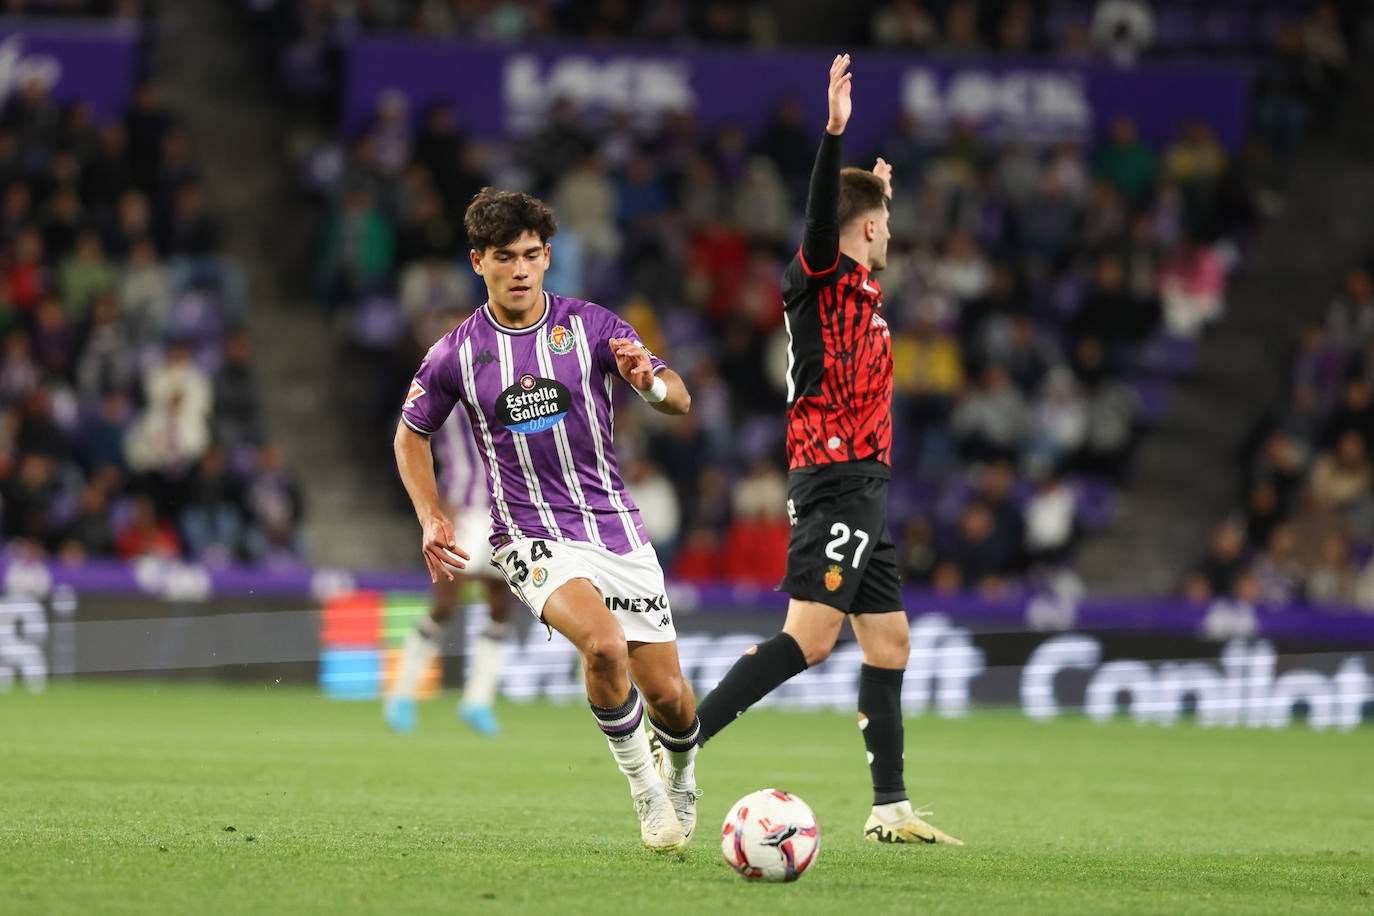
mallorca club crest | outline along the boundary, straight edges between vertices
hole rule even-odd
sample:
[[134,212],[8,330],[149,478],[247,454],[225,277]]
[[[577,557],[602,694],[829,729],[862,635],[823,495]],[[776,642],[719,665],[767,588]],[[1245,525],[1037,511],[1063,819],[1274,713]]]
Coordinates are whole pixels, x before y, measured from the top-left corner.
[[831,564],[824,577],[823,581],[827,590],[833,592],[839,589],[843,583],[843,578],[841,568],[837,565]]
[[549,329],[547,337],[549,349],[556,354],[566,354],[574,347],[576,340],[574,332],[565,326],[558,324]]

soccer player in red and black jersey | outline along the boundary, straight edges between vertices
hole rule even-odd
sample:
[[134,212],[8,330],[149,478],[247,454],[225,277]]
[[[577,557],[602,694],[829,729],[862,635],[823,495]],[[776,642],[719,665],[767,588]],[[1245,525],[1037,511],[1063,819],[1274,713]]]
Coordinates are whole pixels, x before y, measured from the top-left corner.
[[841,138],[852,111],[850,57],[839,54],[830,67],[828,123],[811,176],[803,245],[784,273],[782,285],[789,342],[788,378],[788,510],[793,524],[782,590],[792,595],[782,632],[746,652],[698,707],[702,744],[783,682],[829,656],[847,615],[864,655],[858,695],[859,725],[867,748],[874,791],[873,811],[864,827],[864,838],[880,842],[963,844],[924,821],[908,800],[903,775],[902,681],[909,655],[909,629],[902,603],[896,555],[887,520],[891,438],[892,364],[890,334],[882,312],[882,295],[873,273],[886,266],[892,167],[880,158],[872,171],[840,167]]

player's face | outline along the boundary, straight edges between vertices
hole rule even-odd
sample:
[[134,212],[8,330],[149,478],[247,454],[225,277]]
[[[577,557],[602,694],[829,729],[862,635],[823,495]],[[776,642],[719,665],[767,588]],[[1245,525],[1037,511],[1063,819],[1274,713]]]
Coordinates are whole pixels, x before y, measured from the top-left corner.
[[501,247],[490,247],[480,254],[474,249],[470,254],[473,269],[484,279],[492,306],[501,310],[503,316],[517,322],[526,317],[537,317],[543,305],[543,279],[549,265],[550,246],[541,240],[535,232],[528,230],[509,244]]
[[885,205],[882,210],[873,217],[875,225],[873,238],[870,246],[869,263],[870,270],[876,271],[884,269],[887,264],[888,245],[890,238],[890,212]]

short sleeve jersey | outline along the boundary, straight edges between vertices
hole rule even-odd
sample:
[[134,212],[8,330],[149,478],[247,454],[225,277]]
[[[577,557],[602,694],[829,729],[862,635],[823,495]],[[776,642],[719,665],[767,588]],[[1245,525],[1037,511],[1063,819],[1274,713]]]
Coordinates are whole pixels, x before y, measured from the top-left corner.
[[[608,339],[619,337],[640,340],[630,324],[597,304],[546,293],[545,315],[529,328],[513,329],[501,325],[486,304],[431,348],[412,382],[402,412],[403,421],[417,433],[432,437],[455,407],[461,405],[471,425],[473,441],[485,469],[491,506],[493,546],[499,546],[512,539],[533,538],[589,543],[622,555],[649,543],[639,513],[625,489],[613,450],[613,387],[620,376]],[[667,367],[663,361],[651,355],[655,374]]]
[[891,466],[893,367],[890,332],[882,311],[882,290],[867,268],[838,251],[834,264],[808,265],[799,251],[784,272],[782,283],[788,339],[787,390],[788,411],[787,446],[789,470],[868,460]]

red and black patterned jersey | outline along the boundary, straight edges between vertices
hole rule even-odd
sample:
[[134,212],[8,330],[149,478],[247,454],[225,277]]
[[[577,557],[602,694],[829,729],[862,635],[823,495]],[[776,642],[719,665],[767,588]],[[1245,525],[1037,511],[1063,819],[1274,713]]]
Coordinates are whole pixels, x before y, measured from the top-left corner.
[[787,451],[790,470],[848,462],[875,461],[891,467],[893,365],[890,332],[882,311],[881,289],[867,268],[839,251],[833,264],[809,265],[800,250],[785,270],[782,285],[788,341],[787,393],[788,407]]

